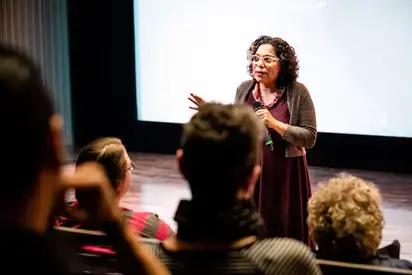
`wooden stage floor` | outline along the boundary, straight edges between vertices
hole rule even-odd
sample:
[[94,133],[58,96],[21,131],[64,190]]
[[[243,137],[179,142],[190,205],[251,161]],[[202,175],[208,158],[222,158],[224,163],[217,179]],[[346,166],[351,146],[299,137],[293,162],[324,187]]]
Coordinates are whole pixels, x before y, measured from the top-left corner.
[[[178,171],[174,156],[170,155],[136,154],[131,153],[131,157],[138,167],[133,171],[132,184],[130,190],[122,202],[124,206],[139,211],[150,211],[155,212],[170,224],[175,227],[175,223],[173,219],[174,212],[179,201],[183,198],[191,198],[187,185],[180,175]],[[375,183],[379,186],[383,199],[383,209],[386,223],[384,229],[382,245],[392,242],[395,238],[399,240],[401,244],[401,258],[405,259],[412,260],[412,175],[403,175],[387,173],[350,170],[344,170],[344,171],[358,176]],[[329,178],[342,171],[341,170],[317,167],[310,167],[310,173],[312,185],[312,191],[316,190],[318,182]]]

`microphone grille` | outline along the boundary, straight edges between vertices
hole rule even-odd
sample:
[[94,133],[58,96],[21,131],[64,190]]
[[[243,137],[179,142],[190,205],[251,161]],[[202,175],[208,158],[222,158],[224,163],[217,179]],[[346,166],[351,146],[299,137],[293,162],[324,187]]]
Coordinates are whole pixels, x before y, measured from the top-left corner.
[[255,101],[253,104],[253,109],[256,110],[262,108],[263,106],[261,101]]

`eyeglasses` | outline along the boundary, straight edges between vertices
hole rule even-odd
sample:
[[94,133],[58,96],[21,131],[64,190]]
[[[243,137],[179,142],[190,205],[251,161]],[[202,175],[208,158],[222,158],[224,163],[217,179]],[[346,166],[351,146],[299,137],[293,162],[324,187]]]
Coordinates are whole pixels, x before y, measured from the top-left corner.
[[128,169],[126,169],[132,171],[136,169],[136,166],[134,162],[131,162],[131,163]]
[[265,56],[261,57],[257,55],[252,55],[251,57],[250,55],[249,61],[255,64],[258,64],[261,59],[263,63],[267,65],[270,65],[274,63],[279,61],[279,58],[272,56]]

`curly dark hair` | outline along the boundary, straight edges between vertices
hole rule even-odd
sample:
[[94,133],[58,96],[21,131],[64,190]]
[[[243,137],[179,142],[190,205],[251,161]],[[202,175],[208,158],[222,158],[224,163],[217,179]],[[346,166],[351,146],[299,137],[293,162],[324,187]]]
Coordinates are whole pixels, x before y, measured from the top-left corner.
[[[289,85],[294,82],[298,78],[299,74],[299,62],[294,48],[281,38],[277,37],[264,36],[260,36],[252,43],[247,52],[248,61],[250,56],[255,54],[258,49],[261,45],[268,44],[272,45],[274,47],[276,56],[280,59],[280,70],[279,75],[276,81],[276,88],[281,88]],[[253,78],[252,63],[248,63],[247,70],[250,76]]]

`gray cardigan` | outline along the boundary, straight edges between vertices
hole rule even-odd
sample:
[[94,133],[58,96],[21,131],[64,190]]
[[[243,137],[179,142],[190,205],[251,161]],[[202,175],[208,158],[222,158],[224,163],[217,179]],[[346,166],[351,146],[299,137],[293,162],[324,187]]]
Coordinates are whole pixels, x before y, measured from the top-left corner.
[[[287,104],[290,115],[290,120],[286,132],[282,138],[287,141],[286,157],[293,157],[304,156],[306,153],[305,148],[312,148],[316,142],[317,134],[316,115],[314,106],[310,95],[306,87],[301,83],[295,82],[285,89],[287,96]],[[248,95],[254,89],[256,82],[255,80],[249,80],[242,83],[237,89],[235,99],[235,103],[244,103],[246,100]]]

